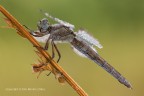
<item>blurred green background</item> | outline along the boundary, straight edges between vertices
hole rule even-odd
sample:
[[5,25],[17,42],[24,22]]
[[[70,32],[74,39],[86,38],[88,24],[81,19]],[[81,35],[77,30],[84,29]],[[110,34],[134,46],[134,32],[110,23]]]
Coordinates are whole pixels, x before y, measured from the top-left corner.
[[[62,56],[60,63],[59,63],[90,96],[144,96],[144,44],[144,0],[0,0],[0,4],[4,6],[20,23],[29,27],[32,29],[36,30],[36,26],[37,22],[45,16],[39,11],[41,9],[47,12],[56,17],[73,24],[77,27],[75,31],[79,28],[83,28],[87,29],[90,33],[100,41],[104,48],[98,51],[100,55],[104,58],[122,74],[132,83],[133,89],[131,90],[127,88],[121,84],[110,75],[92,61],[88,59],[82,58],[76,55],[71,49],[69,44],[58,44],[58,47],[61,52]],[[36,78],[37,74],[33,74],[32,71],[31,64],[36,63],[38,58],[34,52],[35,48],[26,40],[22,38],[12,29],[0,28],[0,96],[79,96],[68,84],[62,85],[58,83],[52,74],[48,78],[45,74],[49,72],[44,72],[39,79]],[[41,90],[33,91],[8,91],[7,88],[42,88],[46,90],[40,91]],[[0,18],[0,26],[7,26],[5,22]],[[5,17],[1,13],[0,16],[1,17]]]

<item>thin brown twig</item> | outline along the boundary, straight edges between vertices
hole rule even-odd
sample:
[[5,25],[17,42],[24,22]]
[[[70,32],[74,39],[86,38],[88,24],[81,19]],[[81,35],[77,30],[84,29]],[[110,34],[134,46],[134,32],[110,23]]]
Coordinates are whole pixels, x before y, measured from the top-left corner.
[[4,8],[2,8],[4,7],[0,5],[0,10],[3,15],[6,15],[4,16],[8,18],[7,19],[11,20],[10,21],[20,33],[18,33],[22,35],[29,40],[34,46],[38,46],[36,47],[39,52],[49,61],[50,61],[50,63],[54,68],[60,72],[71,87],[81,96],[88,96],[86,92],[71,78],[62,68],[63,67],[61,67],[53,60],[52,59],[50,55],[47,53],[49,52],[47,52],[41,48],[41,46],[30,34],[16,19]]

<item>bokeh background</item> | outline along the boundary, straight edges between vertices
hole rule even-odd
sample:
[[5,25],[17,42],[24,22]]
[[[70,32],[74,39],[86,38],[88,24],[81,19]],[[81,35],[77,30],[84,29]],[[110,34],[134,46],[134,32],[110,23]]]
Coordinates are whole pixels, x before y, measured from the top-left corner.
[[[132,83],[133,89],[131,90],[127,88],[121,84],[110,75],[97,65],[93,62],[88,59],[82,58],[76,55],[71,49],[69,44],[58,44],[58,47],[62,55],[62,58],[59,64],[63,67],[78,84],[91,96],[144,96],[144,31],[144,0],[0,0],[0,5],[3,5],[20,23],[29,27],[32,29],[36,30],[36,25],[39,20],[45,17],[39,10],[41,9],[47,12],[56,17],[73,24],[77,27],[75,31],[79,28],[84,28],[88,30],[90,34],[97,38],[101,43],[103,45],[103,49],[99,50],[98,48],[98,53],[104,58],[122,74]],[[28,40],[22,38],[17,34],[15,30],[11,29],[4,28],[0,28],[0,96],[79,96],[68,84],[63,85],[59,84],[53,75],[48,76],[44,75],[49,72],[44,72],[39,79],[36,78],[37,74],[33,74],[32,71],[31,64],[36,63],[38,58],[34,52],[35,49],[32,45]],[[43,88],[43,91],[38,90],[34,91],[19,91],[21,90],[13,91],[6,90],[9,88],[11,89],[18,88]],[[4,15],[0,14],[0,26],[7,26],[3,19]]]

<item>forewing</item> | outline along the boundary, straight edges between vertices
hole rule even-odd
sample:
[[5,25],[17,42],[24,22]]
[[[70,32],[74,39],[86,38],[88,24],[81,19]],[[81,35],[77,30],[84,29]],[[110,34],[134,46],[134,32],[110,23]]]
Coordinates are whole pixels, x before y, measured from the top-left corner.
[[74,25],[64,21],[54,17],[47,13],[45,13],[45,17],[46,16],[59,23],[64,25],[64,26],[68,27],[72,30],[76,27]]

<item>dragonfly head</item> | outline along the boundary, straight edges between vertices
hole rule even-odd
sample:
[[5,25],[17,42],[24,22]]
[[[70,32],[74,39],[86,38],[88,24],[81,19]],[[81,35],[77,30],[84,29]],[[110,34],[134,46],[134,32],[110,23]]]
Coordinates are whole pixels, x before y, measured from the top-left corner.
[[46,32],[48,29],[50,25],[47,18],[43,18],[43,19],[39,21],[37,25],[39,30],[41,31],[39,32]]

